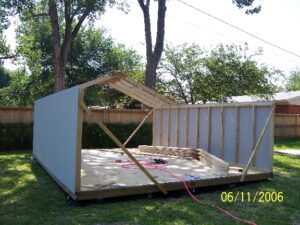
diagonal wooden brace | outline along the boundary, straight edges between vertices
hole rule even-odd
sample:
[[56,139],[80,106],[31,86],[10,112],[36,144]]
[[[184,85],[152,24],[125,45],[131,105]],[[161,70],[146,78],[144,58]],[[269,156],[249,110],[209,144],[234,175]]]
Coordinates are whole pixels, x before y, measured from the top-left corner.
[[252,163],[254,159],[254,157],[257,151],[258,150],[261,143],[262,139],[269,124],[272,118],[274,110],[274,108],[272,108],[272,109],[263,128],[263,129],[255,146],[249,159],[246,167],[240,180],[240,182],[243,182]]
[[[139,167],[142,171],[157,187],[160,191],[166,195],[167,193],[167,192],[164,187],[160,184],[158,182],[147,170],[129,151],[127,149],[119,140],[107,127],[107,126],[100,121],[95,122],[100,126],[100,127],[115,143],[118,147],[122,149],[127,156]],[[82,102],[80,105],[87,114],[90,114],[90,109]]]
[[149,116],[153,113],[153,109],[152,109],[141,122],[138,126],[132,133],[124,143],[123,145],[126,146],[128,143],[137,132],[145,122]]

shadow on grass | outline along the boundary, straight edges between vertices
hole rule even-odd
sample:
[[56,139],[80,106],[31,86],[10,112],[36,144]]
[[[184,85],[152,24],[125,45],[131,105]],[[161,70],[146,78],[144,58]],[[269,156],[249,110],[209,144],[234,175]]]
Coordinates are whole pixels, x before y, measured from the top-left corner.
[[296,149],[300,150],[300,139],[296,139],[292,140],[287,140],[275,141],[274,145],[274,149],[277,150],[292,149]]

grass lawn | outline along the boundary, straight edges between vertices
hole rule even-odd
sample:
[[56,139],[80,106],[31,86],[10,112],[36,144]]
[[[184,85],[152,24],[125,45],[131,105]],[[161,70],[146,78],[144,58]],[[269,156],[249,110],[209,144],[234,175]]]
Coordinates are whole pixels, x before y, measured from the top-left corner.
[[[66,195],[39,165],[30,163],[31,151],[16,151],[12,152],[0,153],[0,225],[24,224],[37,225],[46,224],[52,225],[61,224],[110,225],[133,224],[147,225],[164,224],[177,225],[182,224],[244,224],[235,221],[210,206],[196,205],[185,193],[179,196],[163,197],[151,199],[143,198],[130,198],[119,200],[108,200],[91,203],[81,207],[70,206],[66,202]],[[237,187],[224,186],[211,192],[198,193],[197,198],[212,201],[236,215],[242,218],[253,221],[259,224],[283,224],[300,224],[300,158],[274,154],[274,180],[250,183]],[[222,203],[220,196],[223,191],[242,192],[249,192],[253,194],[258,191],[271,192],[283,192],[284,201],[280,203],[251,203],[238,201],[234,203]],[[281,142],[276,144],[276,148],[286,146]],[[300,147],[300,141],[296,145]]]

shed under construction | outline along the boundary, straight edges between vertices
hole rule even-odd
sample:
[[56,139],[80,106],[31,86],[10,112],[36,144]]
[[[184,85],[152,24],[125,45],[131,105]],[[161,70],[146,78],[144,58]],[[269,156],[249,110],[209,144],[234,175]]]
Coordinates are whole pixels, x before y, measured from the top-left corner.
[[[183,189],[183,181],[191,188],[266,179],[272,177],[274,106],[273,102],[255,103],[250,103],[191,105],[179,105],[167,98],[119,73],[109,76],[103,77],[65,90],[35,101],[33,155],[40,164],[67,193],[75,200],[98,199],[120,196],[161,192],[165,194],[169,191]],[[83,113],[90,114],[90,110],[84,103],[84,89],[94,85],[108,85],[152,108],[147,116],[128,138],[125,143],[121,143],[115,135],[100,121],[96,122],[103,130],[116,144],[117,149],[96,149],[90,150],[81,148]],[[127,149],[126,145],[151,114],[153,114],[153,146],[142,145],[135,149]]]

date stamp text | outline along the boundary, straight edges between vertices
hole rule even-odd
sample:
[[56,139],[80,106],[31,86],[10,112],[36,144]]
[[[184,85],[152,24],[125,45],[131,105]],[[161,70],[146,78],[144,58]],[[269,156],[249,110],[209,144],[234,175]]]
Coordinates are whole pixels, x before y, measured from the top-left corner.
[[284,201],[284,197],[283,192],[277,192],[273,191],[273,192],[264,191],[248,192],[239,191],[237,192],[222,192],[220,196],[221,201],[223,202],[232,203],[239,202],[258,203],[271,203],[282,202]]

